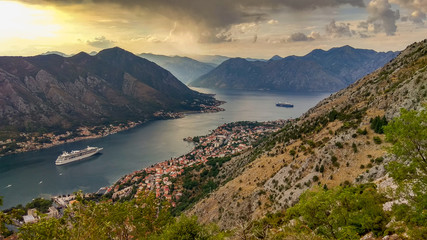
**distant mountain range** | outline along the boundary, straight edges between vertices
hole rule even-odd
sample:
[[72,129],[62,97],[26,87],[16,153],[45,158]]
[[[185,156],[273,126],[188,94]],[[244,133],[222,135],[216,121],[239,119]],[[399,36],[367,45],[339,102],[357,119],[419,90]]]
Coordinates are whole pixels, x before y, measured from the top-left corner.
[[202,62],[213,64],[215,65],[215,67],[219,65],[225,61],[229,59],[230,59],[230,57],[219,55],[194,55],[189,57],[196,60]]
[[[66,54],[62,52],[58,51],[47,51],[47,52],[40,54],[43,55],[49,55],[54,54],[64,57],[71,57],[77,54]],[[92,56],[93,56],[97,54],[99,52],[93,51],[89,53],[88,54]]]
[[[180,80],[184,83],[188,84],[189,83],[208,73],[223,62],[231,58],[218,55],[199,55],[190,57],[172,56],[159,55],[147,53],[137,55],[151,61],[155,63],[169,71]],[[244,58],[248,61],[267,61],[262,59]]]
[[82,52],[71,57],[63,57],[57,54],[42,55],[31,57],[0,57],[0,131],[35,131],[39,129],[59,128],[66,129],[81,125],[92,125],[116,121],[139,120],[151,119],[154,112],[161,110],[168,111],[199,110],[201,104],[211,105],[216,101],[210,96],[193,91],[183,84],[170,73],[152,62],[119,48],[105,49],[94,56]]
[[301,57],[291,56],[284,58],[277,56],[272,57],[269,61],[250,61],[240,58],[233,58],[226,61],[210,72],[202,76],[188,85],[198,87],[231,89],[266,90],[312,91],[335,91],[343,88],[360,78],[382,66],[398,55],[398,52],[377,52],[372,50],[356,49],[349,46],[344,46],[337,48],[333,48],[327,51],[317,49],[306,55]]
[[217,65],[213,63],[207,63],[198,61],[187,57],[174,56],[154,55],[156,54],[143,53],[137,56],[139,56],[153,62],[169,71],[176,77],[184,83],[188,83],[209,72],[214,69]]

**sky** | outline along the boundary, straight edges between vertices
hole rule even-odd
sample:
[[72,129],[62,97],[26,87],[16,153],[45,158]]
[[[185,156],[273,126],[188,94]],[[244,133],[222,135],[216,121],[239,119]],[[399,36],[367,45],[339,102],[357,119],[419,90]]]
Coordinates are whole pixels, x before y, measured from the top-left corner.
[[326,49],[347,45],[359,48],[373,49],[377,51],[402,50],[409,44],[427,38],[427,0],[0,0],[0,56],[30,56],[52,51],[58,51],[68,54],[74,54],[82,51],[91,52],[117,46],[137,54],[142,53],[189,56],[202,55],[222,55],[233,57],[269,58],[273,56],[304,55],[316,48]]

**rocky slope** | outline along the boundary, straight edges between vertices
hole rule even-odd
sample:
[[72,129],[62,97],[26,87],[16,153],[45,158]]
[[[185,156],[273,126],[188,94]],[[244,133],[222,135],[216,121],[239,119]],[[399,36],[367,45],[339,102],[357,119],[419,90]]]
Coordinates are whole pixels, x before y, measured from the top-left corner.
[[137,55],[155,63],[169,71],[181,81],[184,83],[188,83],[209,72],[214,69],[216,65],[198,61],[187,57],[173,56],[174,57],[144,53],[144,54]]
[[68,58],[54,54],[29,57],[0,57],[0,128],[2,134],[19,131],[35,131],[57,129],[69,129],[76,126],[87,125],[93,125],[117,121],[142,120],[151,118],[154,112],[161,110],[170,111],[199,110],[201,104],[212,105],[215,101],[212,97],[190,90],[170,73],[152,62],[136,56],[131,53],[119,48],[113,48],[102,51],[93,57],[83,52]]
[[274,57],[268,61],[249,61],[239,58],[234,58],[226,61],[212,71],[205,75],[190,83],[190,86],[213,88],[242,89],[247,89],[256,90],[261,89],[278,90],[301,91],[335,91],[344,88],[358,79],[382,66],[396,56],[396,52],[379,53],[372,50],[356,49],[349,46],[339,47],[325,51],[317,49],[302,57],[291,56],[286,58]]
[[384,136],[370,129],[370,122],[372,118],[385,116],[389,120],[398,115],[400,108],[413,109],[420,109],[427,98],[427,39],[409,46],[393,60],[380,69],[325,99],[298,119],[291,123],[250,152],[235,158],[225,164],[218,176],[230,178],[224,184],[190,209],[189,214],[197,215],[202,223],[215,222],[225,229],[246,229],[248,223],[263,216],[267,213],[282,210],[298,201],[300,194],[315,185],[329,187],[378,179],[384,175],[384,164],[390,160],[384,149]]

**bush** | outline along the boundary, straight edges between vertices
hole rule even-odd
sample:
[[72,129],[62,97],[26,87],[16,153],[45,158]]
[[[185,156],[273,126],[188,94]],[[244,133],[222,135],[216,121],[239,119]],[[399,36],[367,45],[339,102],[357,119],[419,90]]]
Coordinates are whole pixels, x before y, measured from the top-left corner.
[[353,152],[356,153],[358,152],[358,149],[356,144],[354,143],[352,143]]
[[30,209],[34,208],[38,210],[39,212],[43,213],[47,213],[49,208],[52,204],[52,200],[48,200],[41,198],[36,198],[31,202],[26,205],[26,209]]
[[317,182],[319,179],[320,178],[316,175],[314,176],[313,176],[312,180],[313,178],[313,182]]
[[371,129],[373,129],[376,133],[383,134],[384,132],[383,127],[387,125],[388,123],[384,115],[381,119],[381,117],[378,116],[373,119],[371,119],[370,124]]
[[387,201],[384,196],[377,192],[375,184],[366,184],[357,186],[337,187],[330,190],[317,189],[305,192],[301,197],[299,203],[288,209],[286,216],[288,221],[292,219],[298,223],[302,224],[309,228],[317,234],[325,237],[329,239],[358,239],[367,233],[372,232],[377,236],[382,235],[386,229],[386,225],[390,220],[389,216],[382,210],[382,204]]
[[364,130],[360,129],[357,130],[357,133],[363,135],[367,135],[367,132],[366,127]]
[[377,144],[381,144],[382,142],[381,138],[377,136],[374,136],[373,139],[374,143]]
[[199,240],[220,239],[224,239],[225,235],[216,227],[211,226],[210,228],[202,225],[198,223],[196,216],[188,217],[182,214],[175,222],[169,225],[164,229],[163,233],[158,236],[158,239],[167,239],[186,240],[201,239]]

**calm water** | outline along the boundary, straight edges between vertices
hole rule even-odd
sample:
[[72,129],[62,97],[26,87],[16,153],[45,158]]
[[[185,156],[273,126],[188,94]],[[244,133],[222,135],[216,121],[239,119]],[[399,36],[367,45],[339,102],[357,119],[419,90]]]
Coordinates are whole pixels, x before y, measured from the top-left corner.
[[[191,150],[193,146],[181,140],[185,137],[209,134],[211,130],[224,123],[243,120],[260,121],[294,118],[298,117],[322,99],[330,95],[327,93],[300,94],[294,93],[246,91],[224,91],[205,89],[195,89],[203,92],[216,93],[216,99],[227,101],[222,107],[227,110],[223,112],[203,114],[191,114],[181,119],[157,121],[146,124],[137,128],[122,132],[100,139],[96,139],[67,144],[39,151],[7,156],[0,158],[0,196],[4,196],[4,203],[2,210],[20,203],[24,204],[39,196],[46,197],[53,195],[67,194],[79,190],[87,192],[95,192],[101,187],[111,185],[122,176],[131,172],[171,158],[179,156]],[[86,160],[63,166],[57,166],[53,163],[61,152],[84,148],[89,145],[104,148],[102,154]],[[295,108],[281,108],[274,106],[277,101],[288,101],[294,104]]]

